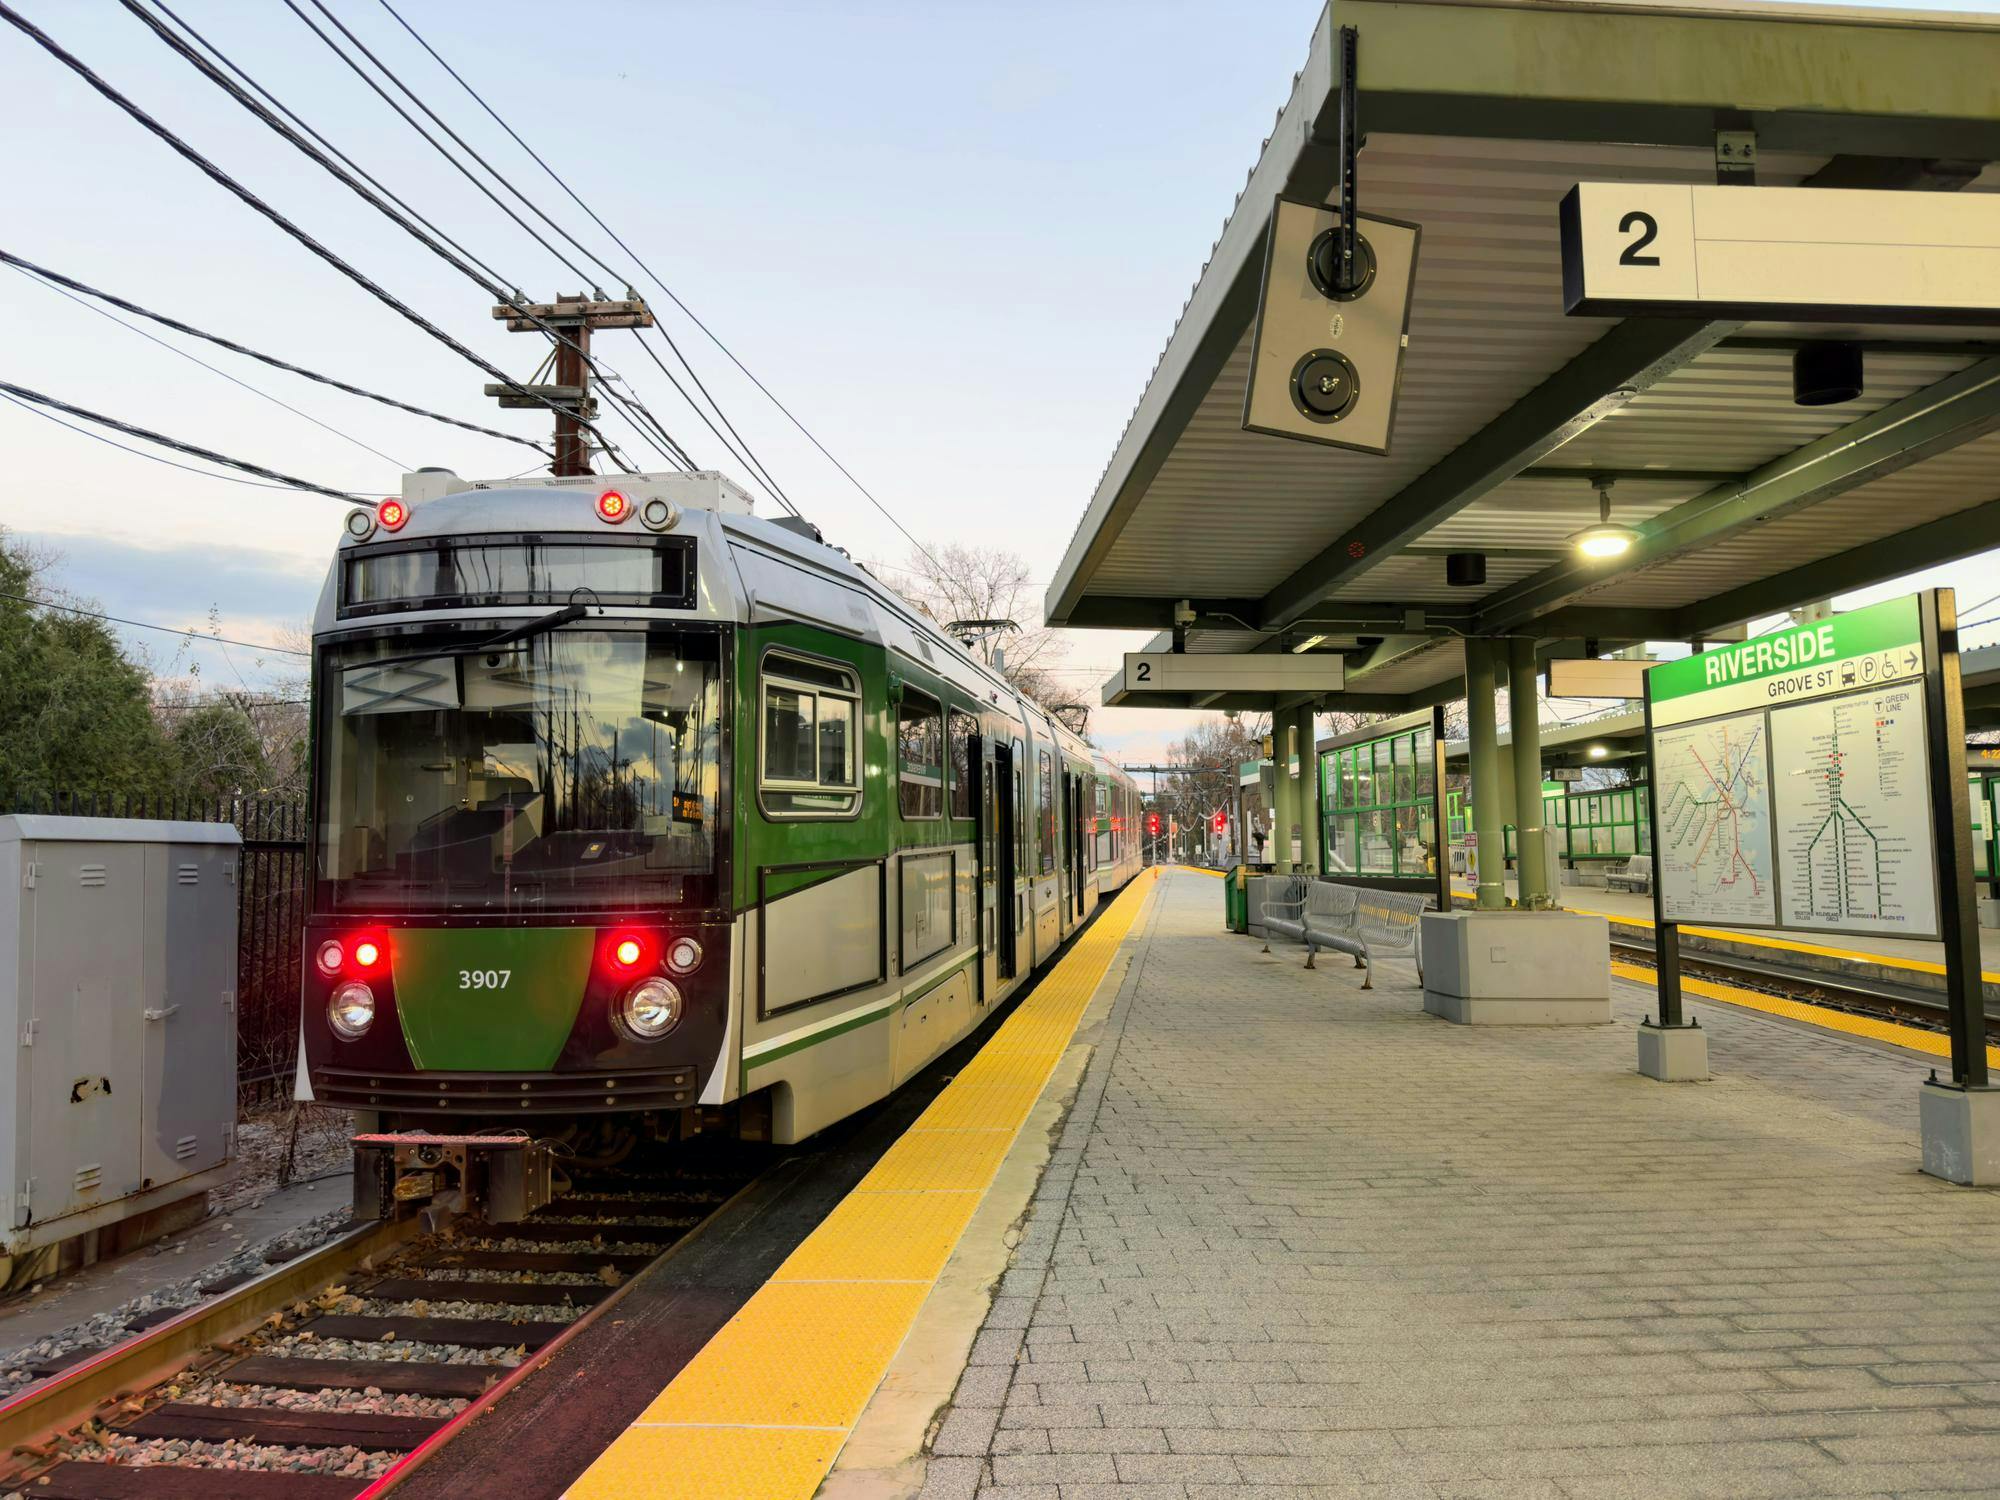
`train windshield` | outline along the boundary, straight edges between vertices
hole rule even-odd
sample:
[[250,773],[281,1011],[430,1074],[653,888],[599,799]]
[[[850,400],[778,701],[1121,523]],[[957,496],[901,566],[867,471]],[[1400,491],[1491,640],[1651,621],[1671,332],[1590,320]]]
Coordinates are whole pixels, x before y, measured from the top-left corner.
[[321,799],[319,873],[331,910],[509,912],[661,905],[713,906],[716,898],[721,742],[719,637],[711,633],[589,627],[552,630],[478,650],[479,633],[378,639],[338,646],[327,655],[320,693]]

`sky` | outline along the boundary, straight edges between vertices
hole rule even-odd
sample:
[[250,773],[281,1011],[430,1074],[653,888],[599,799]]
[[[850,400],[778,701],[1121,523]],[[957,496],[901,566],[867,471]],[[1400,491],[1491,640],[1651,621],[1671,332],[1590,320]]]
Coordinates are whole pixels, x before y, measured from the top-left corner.
[[[1308,45],[1320,4],[1059,3],[691,4],[584,0],[564,8],[558,42],[547,7],[504,0],[394,0],[403,14],[917,538],[1015,550],[1041,588],[1051,576]],[[0,125],[14,148],[0,156],[1,247],[54,270],[308,367],[480,424],[539,439],[542,415],[500,411],[480,392],[489,377],[430,339],[217,187],[17,32],[0,27]],[[133,457],[0,401],[0,436],[15,459],[0,487],[0,524],[55,554],[54,582],[124,617],[275,644],[308,619],[347,507],[331,498],[224,481]],[[0,379],[340,490],[393,495],[402,469],[435,463],[479,479],[517,473],[536,459],[527,449],[388,410],[141,325],[298,410],[289,412],[9,268],[0,267]],[[488,297],[255,121],[111,0],[14,0],[29,19],[278,210],[488,360],[525,379],[545,346],[493,322]],[[177,14],[297,114],[532,298],[577,291],[581,279],[473,190],[281,4],[173,0]],[[662,297],[661,320],[794,502],[854,556],[896,565],[912,545]],[[406,35],[378,0],[325,0],[330,10],[539,206],[621,271],[629,261]],[[746,478],[626,334],[605,333],[596,347],[701,464]],[[278,686],[298,671],[287,657],[124,630],[162,664],[178,659],[218,685]],[[1098,709],[1095,736],[1115,757],[1156,760],[1189,716]],[[1087,702],[1138,635],[1077,632],[1061,670]],[[2000,591],[1992,558],[1936,572],[1968,604]]]

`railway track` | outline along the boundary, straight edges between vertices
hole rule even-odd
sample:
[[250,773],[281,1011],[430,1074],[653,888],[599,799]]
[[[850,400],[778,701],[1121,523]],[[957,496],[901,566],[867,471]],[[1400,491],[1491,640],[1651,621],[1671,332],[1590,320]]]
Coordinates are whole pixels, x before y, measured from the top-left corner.
[[[1948,1030],[1948,1009],[1942,1000],[1923,990],[1859,977],[1831,978],[1825,974],[1747,958],[1690,951],[1683,946],[1680,967],[1685,977],[1701,978],[1789,1000],[1797,1000],[1853,1014],[1888,1019],[1939,1033]],[[1657,950],[1651,941],[1614,936],[1610,944],[1613,957],[1648,969],[1657,966]],[[1989,1023],[2000,1025],[2000,1016],[1988,1010]]]
[[422,1235],[413,1220],[355,1226],[332,1241],[112,1346],[34,1372],[41,1377],[0,1404],[0,1494],[60,1500],[354,1500],[386,1494],[562,1346],[611,1310],[636,1275],[662,1258],[754,1178],[762,1159],[739,1146],[679,1150],[673,1163],[579,1176],[572,1191],[521,1222],[496,1227],[465,1220],[443,1235]]

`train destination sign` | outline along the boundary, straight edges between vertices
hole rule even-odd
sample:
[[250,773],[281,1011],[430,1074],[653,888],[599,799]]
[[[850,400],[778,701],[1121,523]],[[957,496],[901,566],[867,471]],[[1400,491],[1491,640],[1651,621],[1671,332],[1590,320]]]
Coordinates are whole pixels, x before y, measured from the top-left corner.
[[1919,599],[1912,595],[1661,665],[1648,672],[1655,856],[1662,919],[1929,938],[1938,934],[1936,862],[1929,823],[1931,762],[1925,733],[1928,656]]
[[1576,316],[1654,315],[1922,322],[2000,322],[2000,194],[1633,183],[1579,183],[1559,207],[1565,311]]

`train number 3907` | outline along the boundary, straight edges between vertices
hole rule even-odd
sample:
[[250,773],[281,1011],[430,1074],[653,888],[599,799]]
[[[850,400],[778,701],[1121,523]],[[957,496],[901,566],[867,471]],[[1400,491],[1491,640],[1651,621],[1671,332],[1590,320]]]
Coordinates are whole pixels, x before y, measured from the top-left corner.
[[459,988],[463,990],[478,989],[505,989],[511,978],[511,969],[473,969],[459,971]]

